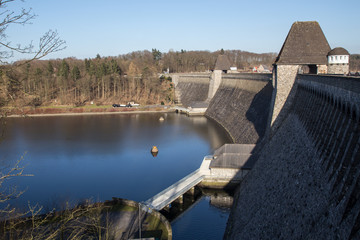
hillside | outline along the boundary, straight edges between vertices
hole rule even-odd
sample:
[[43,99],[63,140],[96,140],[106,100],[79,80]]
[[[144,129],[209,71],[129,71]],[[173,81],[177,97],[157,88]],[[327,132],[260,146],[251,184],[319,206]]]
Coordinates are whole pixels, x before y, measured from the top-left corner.
[[[186,51],[162,53],[155,49],[151,51],[139,51],[113,57],[102,57],[98,55],[94,58],[81,60],[73,58],[50,60],[39,60],[30,62],[20,61],[13,64],[1,66],[0,81],[0,106],[9,106],[18,107],[31,106],[35,107],[40,106],[68,105],[81,106],[92,102],[98,105],[117,103],[125,103],[129,101],[135,101],[144,105],[157,104],[172,104],[174,94],[171,78],[166,78],[158,73],[167,72],[204,72],[213,69],[216,59],[220,52],[198,51]],[[224,50],[234,66],[241,70],[249,71],[254,66],[261,64],[270,66],[275,57],[274,53],[257,54],[238,50]]]

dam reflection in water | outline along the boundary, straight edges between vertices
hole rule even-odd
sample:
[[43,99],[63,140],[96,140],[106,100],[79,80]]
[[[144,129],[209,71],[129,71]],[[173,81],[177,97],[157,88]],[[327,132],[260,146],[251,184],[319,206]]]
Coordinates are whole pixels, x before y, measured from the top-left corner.
[[[170,113],[140,114],[47,117],[33,118],[13,118],[7,119],[6,135],[4,141],[0,144],[1,160],[2,166],[9,166],[26,152],[24,158],[25,172],[35,176],[10,179],[8,183],[26,191],[20,198],[10,203],[25,208],[29,200],[31,204],[40,203],[45,209],[60,208],[68,201],[73,205],[90,198],[94,201],[104,201],[116,197],[140,201],[144,201],[195,170],[199,167],[204,156],[212,153],[217,148],[230,141],[225,131],[219,128],[216,123],[203,117],[193,117],[189,118],[184,115]],[[223,211],[209,205],[210,196],[205,194],[193,208],[174,222],[174,231],[180,230],[178,235],[174,234],[174,239],[183,238],[183,234],[190,226],[187,221],[180,223],[188,217],[201,217],[204,228],[208,231],[208,222],[221,220],[224,226],[218,234],[222,235],[225,227],[226,219],[222,219]],[[160,149],[156,158],[151,155],[150,149],[154,144]],[[161,116],[165,117],[165,121],[158,121]],[[201,225],[196,228],[201,232]],[[208,214],[214,214],[211,218]]]
[[172,225],[173,237],[174,240],[179,239],[222,239],[225,230],[227,218],[228,218],[233,201],[232,193],[225,192],[220,190],[210,190],[197,188],[194,195],[192,194],[185,194],[181,202],[178,200],[171,204],[170,208],[166,208],[161,211],[162,214],[168,218]]

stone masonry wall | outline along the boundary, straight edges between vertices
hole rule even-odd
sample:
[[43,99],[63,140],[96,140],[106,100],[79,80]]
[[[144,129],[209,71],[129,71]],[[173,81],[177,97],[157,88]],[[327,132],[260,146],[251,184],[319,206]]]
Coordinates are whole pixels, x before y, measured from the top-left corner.
[[343,74],[345,75],[349,73],[349,65],[347,64],[330,64],[328,67],[328,74]]
[[300,65],[277,65],[275,69],[275,74],[276,76],[274,82],[273,81],[275,91],[274,92],[272,102],[273,109],[271,123],[272,128],[272,132],[276,131],[279,126],[288,112],[289,108],[293,101],[294,93],[296,90],[295,80],[299,66]]
[[200,102],[205,101],[208,97],[209,88],[210,76],[209,74],[196,74],[192,75],[180,75],[176,76],[177,82],[175,89],[175,97],[177,101],[187,107],[192,105],[195,102]]
[[286,113],[282,122],[260,152],[260,156],[255,165],[242,183],[237,192],[224,239],[360,239],[360,124],[359,120],[360,92],[360,80],[354,78],[307,75],[298,75],[296,81],[293,101]]
[[265,135],[268,117],[270,110],[270,105],[273,88],[270,80],[272,75],[268,74],[234,75],[223,75],[222,82],[215,95],[211,101],[205,115],[211,118],[224,127],[231,136],[234,143],[250,144],[255,143]]
[[221,70],[214,70],[212,74],[211,74],[209,90],[208,99],[212,99],[216,92],[219,87],[222,80],[222,75],[223,75]]

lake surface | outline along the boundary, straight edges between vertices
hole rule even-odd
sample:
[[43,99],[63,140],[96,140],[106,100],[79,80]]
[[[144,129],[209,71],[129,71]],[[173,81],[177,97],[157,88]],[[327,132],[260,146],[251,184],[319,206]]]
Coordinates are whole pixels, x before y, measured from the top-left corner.
[[[26,192],[11,204],[26,208],[28,202],[33,205],[38,203],[48,210],[55,208],[60,209],[69,201],[72,206],[86,199],[97,201],[110,200],[113,196],[138,201],[144,201],[198,168],[204,156],[213,153],[216,148],[231,141],[224,130],[212,121],[204,117],[193,117],[172,113],[158,113],[154,114],[124,114],[81,116],[69,116],[18,118],[8,118],[6,126],[5,137],[0,146],[0,166],[10,166],[18,159],[24,156],[25,174],[31,174],[35,176],[14,178],[7,182]],[[203,222],[204,231],[211,231],[210,223],[214,223],[218,226],[224,226],[221,231],[217,230],[216,234],[222,237],[229,212],[228,209],[212,207],[208,196],[204,196],[193,208],[172,224],[174,231],[174,239],[184,239],[184,235],[194,231],[193,226],[201,232],[201,227],[197,226],[199,222]],[[159,154],[154,158],[149,151],[154,144],[159,148]],[[194,233],[195,239],[205,239],[212,235],[202,236]],[[189,224],[189,218],[197,219],[195,224]],[[165,117],[165,121],[158,121],[161,116]]]

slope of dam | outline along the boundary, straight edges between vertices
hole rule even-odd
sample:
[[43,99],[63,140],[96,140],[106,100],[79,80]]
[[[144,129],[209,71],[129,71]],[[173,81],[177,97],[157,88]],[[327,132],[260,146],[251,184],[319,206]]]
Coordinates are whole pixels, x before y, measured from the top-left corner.
[[360,239],[360,134],[359,117],[360,95],[360,80],[352,78],[309,75],[298,75],[294,87],[294,101],[280,126],[260,151],[260,156],[253,168],[238,188],[224,238],[229,239]]
[[232,138],[234,143],[250,144],[255,143],[264,136],[267,125],[273,88],[270,79],[271,81],[272,74],[234,74],[230,75],[224,75],[221,83],[216,93],[210,103],[205,115],[213,119],[225,128]]
[[[360,110],[360,78],[320,75],[297,75],[294,83],[289,90],[289,96],[283,97],[284,105],[280,108],[273,104],[275,93],[270,74],[223,74],[221,82],[209,104],[205,115],[217,122],[227,130],[235,143],[250,144],[256,143],[254,165],[236,191],[233,207],[228,222],[224,239],[360,239],[360,126],[359,122]],[[188,86],[183,88],[190,100],[203,100],[210,89],[205,83],[193,83],[188,79]],[[275,107],[280,109],[281,120],[275,119],[276,127],[270,127],[270,121]],[[194,91],[187,91],[190,87]]]
[[176,85],[175,92],[177,101],[186,107],[192,106],[195,102],[202,102],[208,99],[209,84],[210,78],[209,74],[190,74],[188,75],[181,75],[176,77],[179,78],[174,81]]

